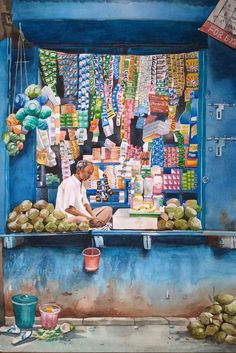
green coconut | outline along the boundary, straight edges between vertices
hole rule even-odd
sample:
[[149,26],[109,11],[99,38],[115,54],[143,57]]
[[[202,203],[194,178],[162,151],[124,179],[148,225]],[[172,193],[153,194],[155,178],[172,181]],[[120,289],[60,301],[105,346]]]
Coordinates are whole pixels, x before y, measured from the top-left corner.
[[206,308],[206,312],[207,311],[213,314],[214,315],[219,314],[221,313],[223,309],[222,306],[221,306],[218,304],[214,304],[210,305],[210,306]]
[[225,339],[225,342],[229,344],[235,345],[236,343],[236,337],[231,335],[227,335]]
[[197,328],[192,329],[191,334],[193,338],[198,339],[204,339],[206,336],[205,331],[204,329],[200,327],[195,327]]
[[184,208],[179,206],[179,207],[176,208],[174,212],[174,217],[177,221],[177,219],[181,219],[184,215]]
[[211,325],[207,325],[205,331],[205,335],[208,336],[214,336],[215,333],[219,331],[219,326],[213,325],[215,324],[209,324]]
[[73,324],[69,322],[64,322],[66,323],[62,323],[60,326],[60,329],[63,334],[65,334],[71,331],[75,330],[75,325],[73,325]]
[[73,232],[77,231],[78,227],[77,223],[72,222],[71,224],[70,222],[70,226],[69,230]]
[[61,221],[58,226],[57,228],[58,232],[67,232],[70,228],[70,223]]
[[179,219],[175,220],[174,224],[176,229],[181,230],[187,230],[188,228],[188,224],[186,220],[182,219]]
[[32,205],[32,202],[29,200],[24,200],[18,207],[18,208],[21,212],[25,212],[31,209]]
[[54,214],[50,214],[46,219],[45,222],[47,223],[51,222],[56,223],[57,221],[57,219],[52,215]]
[[35,217],[37,218],[31,220],[31,224],[33,224],[33,225],[37,222],[43,222],[44,220],[44,219],[38,216],[39,217]]
[[172,198],[168,200],[167,200],[166,204],[168,205],[171,204],[175,204],[178,208],[180,205],[180,201],[176,198]]
[[7,225],[7,227],[9,231],[15,233],[15,232],[19,232],[21,229],[21,225],[17,223],[15,222],[17,221],[12,221],[14,222],[9,222]]
[[174,222],[171,220],[167,220],[165,226],[166,229],[169,230],[173,230],[174,228]]
[[170,220],[169,219],[169,217],[167,213],[163,212],[160,214],[160,218],[166,221]]
[[203,329],[206,327],[199,321],[199,320],[195,318],[191,318],[188,323],[187,328],[190,331],[192,331],[192,329],[196,328],[200,328],[199,327]]
[[196,217],[191,217],[193,218],[189,218],[188,223],[189,228],[192,230],[197,231],[202,229],[202,225],[200,220]]
[[53,213],[54,209],[54,205],[52,203],[48,203],[47,207],[46,207],[50,213]]
[[164,219],[160,219],[158,222],[157,226],[158,230],[165,230],[166,228],[166,221]]
[[18,215],[16,219],[16,223],[21,225],[28,222],[28,218],[26,214],[22,214]]
[[43,232],[45,227],[44,226],[43,222],[42,221],[39,221],[35,222],[34,226],[34,230],[37,232]]
[[45,229],[46,232],[53,233],[57,231],[57,225],[55,223],[51,222],[50,222],[46,224]]
[[21,229],[24,233],[28,233],[32,232],[33,228],[34,228],[33,225],[27,222],[23,224],[22,223]]
[[220,327],[222,323],[222,321],[215,319],[213,319],[212,322],[212,324],[217,326]]
[[212,318],[215,320],[220,320],[218,321],[223,322],[223,317],[222,313],[218,314],[214,314]]
[[61,220],[65,218],[66,216],[67,215],[63,212],[58,210],[54,210],[52,214],[53,214],[53,215],[56,219]]
[[178,206],[174,203],[169,203],[165,208],[165,213],[166,211],[169,215],[169,213],[174,213],[177,207]]
[[89,231],[89,224],[86,222],[81,222],[80,224],[79,222],[78,229],[81,231]]
[[9,213],[8,220],[6,221],[11,222],[15,221],[18,215],[19,214],[15,211],[13,211]]
[[229,304],[224,306],[224,309],[225,313],[229,314],[230,315],[236,315],[236,300],[233,301],[233,302]]
[[214,295],[214,300],[220,304],[221,305],[227,305],[233,302],[235,298],[234,297],[233,295],[224,293],[222,292],[220,292],[220,293],[215,296]]
[[227,323],[223,323],[221,326],[221,330],[225,332],[228,335],[236,336],[236,327],[235,329],[234,325]]
[[39,213],[39,216],[44,219],[48,219],[46,218],[48,217],[50,213],[48,209],[44,208],[46,209],[41,209]]
[[223,320],[227,323],[234,324],[232,325],[236,326],[236,316],[232,316],[226,313],[224,313],[223,316]]
[[211,324],[213,319],[212,320],[213,315],[211,313],[207,312],[203,312],[199,315],[199,319],[202,324],[207,325]]
[[224,342],[226,337],[226,333],[223,331],[219,331],[215,333],[214,336],[215,341],[220,344]]
[[192,208],[190,207],[186,207],[185,210],[185,214],[187,218],[197,217],[195,216],[197,216],[197,212]]
[[34,203],[33,207],[39,210],[46,208],[47,208],[48,204],[48,202],[44,200],[40,200],[38,201],[35,203]]
[[39,215],[39,210],[34,208],[31,208],[27,213],[28,218],[31,220],[32,220],[38,217]]

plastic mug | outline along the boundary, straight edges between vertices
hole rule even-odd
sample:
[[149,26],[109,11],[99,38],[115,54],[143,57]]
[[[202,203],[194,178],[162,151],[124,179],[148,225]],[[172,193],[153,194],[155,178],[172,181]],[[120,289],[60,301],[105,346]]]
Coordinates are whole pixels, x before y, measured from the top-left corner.
[[41,324],[44,329],[51,330],[56,328],[58,321],[58,315],[61,310],[61,308],[60,306],[56,304],[52,304],[48,303],[49,304],[43,304],[39,306]]

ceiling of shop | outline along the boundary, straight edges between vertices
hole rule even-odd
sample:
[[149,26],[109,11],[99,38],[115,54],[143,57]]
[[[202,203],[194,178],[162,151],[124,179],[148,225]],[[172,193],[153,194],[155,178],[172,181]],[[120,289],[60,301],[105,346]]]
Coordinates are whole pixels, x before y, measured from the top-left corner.
[[68,51],[101,52],[148,54],[162,52],[175,52],[205,48],[207,44],[207,36],[198,30],[201,25],[207,18],[218,0],[164,0],[160,1],[150,0],[120,0],[102,0],[90,1],[82,0],[78,1],[74,0],[48,1],[13,0],[13,20],[17,27],[20,22],[26,38],[36,46]]

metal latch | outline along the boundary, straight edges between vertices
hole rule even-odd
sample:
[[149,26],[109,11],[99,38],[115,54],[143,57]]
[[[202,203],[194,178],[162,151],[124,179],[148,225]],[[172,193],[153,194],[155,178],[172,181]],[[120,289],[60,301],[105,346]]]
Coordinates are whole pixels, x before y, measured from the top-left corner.
[[226,142],[236,142],[236,137],[229,137],[226,136],[222,137],[209,137],[208,136],[207,141],[212,141],[216,143],[215,153],[216,157],[222,157],[223,152],[223,148],[225,147]]
[[224,108],[227,106],[228,107],[234,107],[236,104],[224,103],[210,103],[212,104],[208,104],[208,106],[212,106],[216,107],[216,119],[218,120],[222,120]]
[[106,245],[104,245],[104,240],[103,236],[93,236],[94,242],[96,247],[98,248],[102,248]]
[[145,250],[151,250],[151,236],[149,235],[144,235],[143,238],[143,246]]

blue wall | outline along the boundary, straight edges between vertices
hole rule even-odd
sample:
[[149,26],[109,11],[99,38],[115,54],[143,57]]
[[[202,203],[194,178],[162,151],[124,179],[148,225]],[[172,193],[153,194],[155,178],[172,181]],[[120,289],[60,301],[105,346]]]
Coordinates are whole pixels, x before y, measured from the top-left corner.
[[153,316],[157,315],[182,316],[190,316],[197,315],[209,302],[209,296],[221,290],[227,290],[232,293],[236,294],[235,284],[236,276],[234,265],[236,258],[236,252],[232,251],[216,250],[206,245],[198,242],[188,245],[164,242],[155,243],[151,251],[145,253],[140,247],[109,247],[102,249],[100,267],[97,273],[89,274],[84,271],[83,264],[82,247],[63,245],[55,247],[28,246],[4,251],[4,267],[6,310],[6,315],[13,315],[9,297],[17,292],[37,294],[40,303],[55,301],[62,306],[62,316],[67,317],[106,316]]
[[[236,51],[224,45],[213,39],[209,39],[209,44],[207,70],[206,110],[205,118],[206,138],[217,136],[223,137],[224,136],[236,137],[236,107],[225,107],[222,120],[216,120],[215,115],[215,108],[208,105],[214,103],[236,103]],[[215,157],[216,142],[207,141],[206,146],[205,175],[209,176],[209,183],[205,185],[205,203],[206,225],[206,229],[221,229],[236,230],[236,190],[235,186],[236,164],[236,160],[235,156],[236,150],[236,142],[228,142],[223,150],[223,157]]]
[[[6,40],[0,41],[0,80],[1,84],[0,95],[0,137],[6,130],[6,125],[5,120],[8,115],[8,104],[9,76],[9,60],[10,56],[9,47],[9,42],[6,38]],[[9,160],[8,155],[6,151],[5,145],[0,138],[0,164],[1,168],[0,177],[0,230],[0,234],[5,234],[5,227],[8,211],[9,213],[9,170],[8,166]]]

